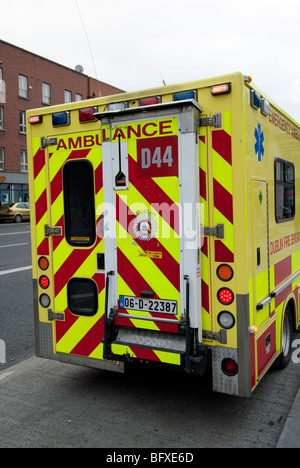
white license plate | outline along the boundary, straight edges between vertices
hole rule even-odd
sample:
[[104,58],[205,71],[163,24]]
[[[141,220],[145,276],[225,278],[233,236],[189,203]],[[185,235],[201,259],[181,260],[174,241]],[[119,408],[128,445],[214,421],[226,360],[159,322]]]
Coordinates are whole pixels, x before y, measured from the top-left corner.
[[128,309],[140,311],[144,311],[151,312],[172,314],[177,315],[177,301],[156,299],[143,298],[139,297],[127,296],[119,295],[119,304],[120,308],[124,309]]

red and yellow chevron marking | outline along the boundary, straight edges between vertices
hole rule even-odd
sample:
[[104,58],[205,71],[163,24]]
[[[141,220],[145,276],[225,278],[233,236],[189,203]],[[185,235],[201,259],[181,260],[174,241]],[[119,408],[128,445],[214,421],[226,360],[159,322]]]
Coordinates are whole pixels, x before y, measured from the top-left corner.
[[213,179],[214,213],[214,224],[222,223],[225,227],[225,240],[215,240],[215,262],[234,262],[233,227],[233,198],[232,175],[232,157],[231,134],[231,112],[227,111],[223,113],[224,125],[224,130],[212,130],[212,157]]
[[[201,213],[203,217],[202,222],[204,226],[208,226],[208,206],[207,183],[207,165],[206,128],[200,128],[199,143],[199,174],[200,196],[200,203],[202,204],[203,208]],[[202,325],[204,329],[210,329],[210,320],[209,313],[210,315],[209,292],[209,270],[208,247],[208,238],[204,236],[201,251],[201,287],[202,309]]]
[[167,351],[155,350],[133,346],[124,345],[116,343],[112,343],[111,348],[113,354],[118,355],[122,355],[126,354],[133,358],[144,359],[148,361],[160,362],[168,364],[181,365],[181,355],[178,353],[169,352]]
[[[119,309],[119,312],[148,317],[159,317],[174,320],[174,324],[129,318],[116,317],[116,324],[134,327],[177,333],[180,314],[180,250],[179,227],[179,189],[178,168],[169,176],[149,175],[145,178],[140,176],[137,156],[139,139],[128,140],[128,157],[129,191],[117,193],[116,201],[117,213],[117,243],[118,295],[141,296],[141,290],[151,290],[155,292],[154,298],[177,300],[177,315],[154,313]],[[145,240],[141,239],[134,234],[133,226],[138,216],[144,212],[151,213],[158,229],[155,237]],[[172,138],[178,138],[178,124],[176,119],[176,125],[172,124]],[[155,252],[158,256],[147,256],[148,251]],[[155,145],[156,138],[151,137],[151,144]],[[163,137],[159,137],[159,142],[163,141]]]
[[[64,240],[64,214],[62,173],[64,164],[67,160],[87,158],[93,163],[95,178],[95,206],[103,206],[103,192],[102,157],[99,145],[91,145],[91,141],[96,141],[96,132],[89,132],[88,148],[69,149],[68,142],[70,135],[59,137],[60,144],[56,147],[50,147],[49,152],[37,149],[34,158],[34,184],[36,200],[36,217],[37,245],[38,255],[49,255],[50,249],[52,254],[54,307],[56,311],[64,312],[66,320],[55,322],[56,352],[60,352],[93,357],[102,358],[102,346],[101,341],[104,334],[104,316],[105,274],[96,272],[96,262],[97,252],[104,252],[104,240],[97,237],[95,245],[90,248],[73,248]],[[97,285],[99,295],[98,300],[99,304],[98,311],[93,317],[79,317],[72,314],[67,307],[67,283],[71,277],[78,277],[91,278]],[[62,227],[62,236],[53,236],[49,239],[44,237],[44,224]],[[49,183],[50,189],[48,194],[45,165],[48,164],[50,177]],[[72,134],[72,138],[75,143],[80,135]],[[49,203],[50,209],[46,210]]]

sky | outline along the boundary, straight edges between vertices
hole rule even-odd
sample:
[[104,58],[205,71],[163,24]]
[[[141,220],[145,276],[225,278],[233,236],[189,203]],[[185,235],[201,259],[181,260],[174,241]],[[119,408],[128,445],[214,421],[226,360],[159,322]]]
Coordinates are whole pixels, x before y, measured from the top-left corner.
[[132,91],[160,86],[164,80],[167,85],[239,71],[252,77],[254,83],[297,121],[300,122],[300,30],[299,26],[300,10],[300,0],[253,0],[246,2],[238,0],[52,0],[0,0],[0,39],[74,69],[77,64],[82,65],[85,74],[125,90]]

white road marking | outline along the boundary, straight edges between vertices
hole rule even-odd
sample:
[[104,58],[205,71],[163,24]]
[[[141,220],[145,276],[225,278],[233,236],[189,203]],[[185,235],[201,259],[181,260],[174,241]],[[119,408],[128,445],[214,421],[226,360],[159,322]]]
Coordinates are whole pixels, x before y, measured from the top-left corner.
[[7,372],[1,375],[0,376],[0,380],[2,380],[11,375],[15,373],[15,371],[11,371],[13,372]]
[[0,246],[0,248],[14,247],[17,246],[28,245],[28,243],[20,243],[16,244],[13,244]]
[[1,271],[0,270],[0,275],[4,275],[18,272],[27,270],[32,269],[32,266],[27,266],[25,267],[17,268],[9,270]]

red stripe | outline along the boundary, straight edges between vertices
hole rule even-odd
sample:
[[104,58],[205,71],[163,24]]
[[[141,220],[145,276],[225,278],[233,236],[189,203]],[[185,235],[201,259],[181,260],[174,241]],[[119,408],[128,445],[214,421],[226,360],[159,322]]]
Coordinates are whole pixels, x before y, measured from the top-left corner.
[[[136,296],[141,296],[141,291],[146,290],[152,290],[152,289],[139,272],[132,264],[118,247],[117,254],[118,272],[120,275]],[[156,299],[159,296],[155,295]]]
[[95,172],[95,192],[96,194],[100,191],[103,186],[103,172],[102,161],[96,169]]
[[55,226],[57,227],[61,227],[61,229],[62,235],[54,235],[52,236],[53,244],[53,253],[55,250],[64,238],[64,215],[62,215],[62,216],[56,224]]
[[232,163],[232,155],[231,140],[231,136],[223,130],[214,130],[216,131],[212,131],[212,148],[220,155],[231,165]]
[[82,356],[89,356],[94,350],[101,342],[104,335],[104,314],[101,317],[87,333],[72,350],[70,353]]
[[291,256],[288,256],[288,257],[279,262],[274,265],[274,271],[275,287],[279,285],[285,280],[291,276],[292,272],[292,265]]
[[33,160],[34,178],[35,179],[38,175],[45,165],[45,150],[43,150],[39,149],[35,155]]
[[[131,228],[133,223],[132,222],[136,217],[135,215],[127,206],[117,194],[117,219],[123,227],[135,241],[143,250],[146,248],[150,251],[155,251],[159,250],[162,254],[162,258],[158,259],[150,258],[153,262],[168,279],[179,292],[180,290],[180,269],[179,264],[161,244],[158,249],[157,244],[158,240],[155,238],[153,238],[148,241],[144,241],[137,238],[134,234]],[[126,218],[126,213],[127,215],[127,221]]]
[[48,238],[44,238],[40,245],[38,246],[37,251],[37,255],[49,255],[49,240]]
[[62,176],[62,170],[59,170],[51,182],[51,202],[54,203],[58,196],[59,196],[63,189]]
[[234,254],[227,248],[223,242],[219,240],[215,240],[215,261],[218,262],[234,262]]
[[67,160],[73,159],[77,159],[86,158],[91,150],[92,149],[81,149],[79,150],[73,150],[68,157]]
[[179,209],[175,202],[179,202],[179,200],[173,201],[159,186],[153,179],[149,178],[146,179],[138,178],[137,168],[137,164],[129,154],[129,165],[130,181],[132,184],[151,205],[160,205],[164,204],[168,205],[169,209],[164,210],[162,205],[160,214],[164,220],[168,223],[177,234],[179,234]]
[[205,281],[202,278],[201,282],[201,286],[202,296],[201,294],[202,302],[202,306],[209,314],[210,309],[209,304],[209,288]]
[[70,312],[68,308],[64,311],[65,316],[65,320],[63,321],[56,321],[56,342],[58,343],[60,340],[74,323],[75,323],[78,318],[78,317],[74,315]]
[[214,204],[214,205],[227,219],[229,221],[233,224],[233,197],[217,180],[213,179]]
[[200,167],[199,169],[199,174],[200,192],[200,196],[204,199],[206,200],[207,199],[206,188],[206,174]]
[[94,249],[95,249],[99,242],[98,238],[95,246],[91,249],[81,249],[73,250],[72,252],[63,264],[59,269],[54,276],[54,280],[55,296],[57,296],[61,290],[78,269],[84,262]]
[[35,206],[36,214],[36,224],[38,224],[41,219],[47,211],[47,194],[46,189],[45,189],[36,202]]
[[149,349],[136,347],[134,346],[130,346],[130,349],[133,351],[137,358],[160,362],[160,360],[153,350]]
[[[119,248],[117,252],[118,269],[118,273],[133,292],[135,296],[140,297],[143,290],[152,290],[151,286],[148,284],[138,271],[131,263]],[[172,324],[161,322],[155,322],[158,327],[161,331],[177,333],[177,323]],[[149,313],[153,318],[158,317],[163,317],[173,320],[177,322],[177,318],[169,315],[156,313]],[[127,313],[131,314],[131,312],[124,309],[119,309],[119,313]],[[129,326],[134,326],[131,322],[126,325]],[[156,293],[154,298],[160,298]]]

